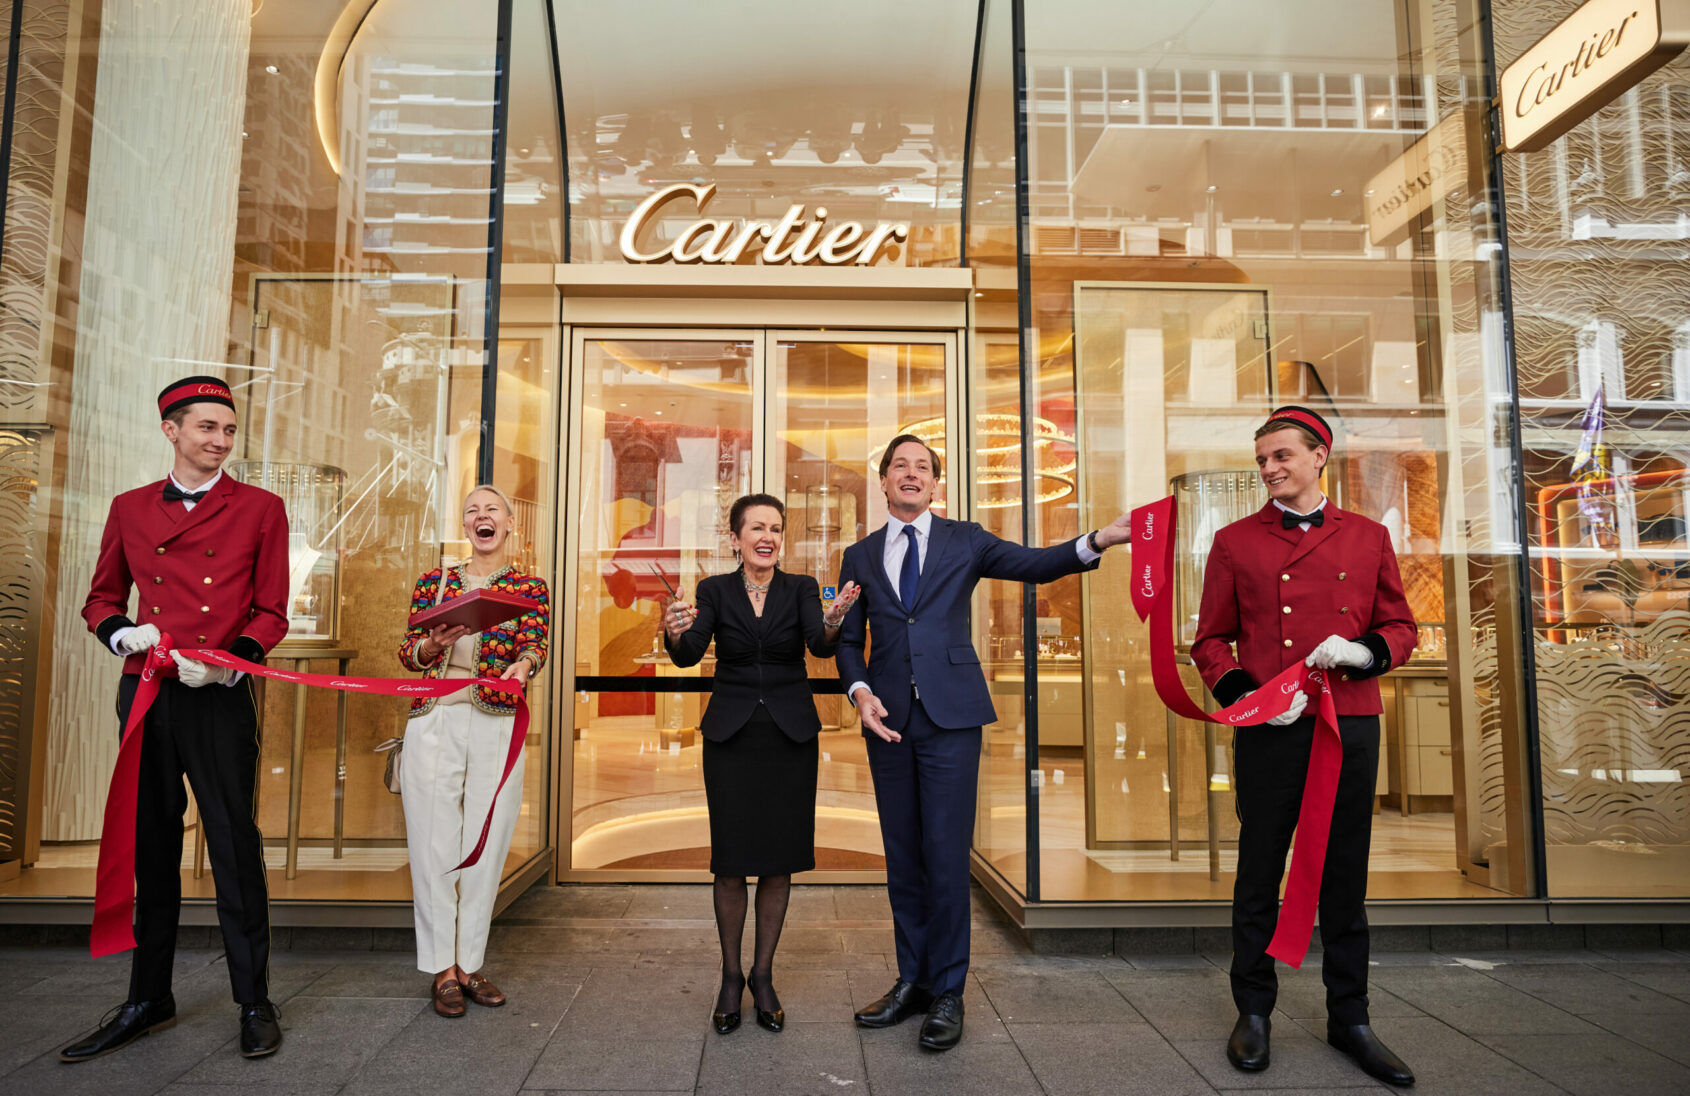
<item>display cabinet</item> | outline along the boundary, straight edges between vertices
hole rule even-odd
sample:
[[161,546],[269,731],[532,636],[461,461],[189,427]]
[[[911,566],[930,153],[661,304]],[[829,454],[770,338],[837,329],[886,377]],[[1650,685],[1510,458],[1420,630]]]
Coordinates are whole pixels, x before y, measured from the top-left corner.
[[287,643],[333,646],[340,637],[341,535],[346,474],[341,468],[314,464],[250,461],[230,463],[227,471],[239,481],[271,491],[283,499],[289,520],[288,535],[289,584],[288,599],[289,629]]

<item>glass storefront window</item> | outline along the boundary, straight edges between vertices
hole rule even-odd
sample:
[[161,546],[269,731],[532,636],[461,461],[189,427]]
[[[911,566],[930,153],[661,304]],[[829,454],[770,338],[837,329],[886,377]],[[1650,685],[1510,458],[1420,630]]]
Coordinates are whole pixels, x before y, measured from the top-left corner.
[[[1690,540],[1685,522],[1690,493],[1685,421],[1690,402],[1690,281],[1682,257],[1685,181],[1674,152],[1690,125],[1690,63],[1680,56],[1543,151],[1503,157],[1524,474],[1525,528],[1531,563],[1531,600],[1547,885],[1552,895],[1593,897],[1690,895],[1690,703],[1682,669],[1685,630],[1690,624]],[[1578,6],[1560,1],[1545,4],[1494,4],[1498,68],[1505,66]]]
[[[1508,476],[1506,397],[1484,343],[1497,311],[1494,233],[1486,217],[1478,106],[1482,57],[1453,4],[1351,3],[1340,16],[1317,3],[1274,9],[1220,3],[1177,21],[1153,5],[1073,2],[1027,8],[1029,222],[1025,225],[1038,420],[1076,421],[1082,459],[1079,496],[1040,504],[1041,542],[1103,524],[1124,510],[1172,492],[1180,505],[1179,642],[1189,645],[1209,537],[1267,502],[1253,465],[1252,432],[1275,404],[1306,403],[1335,423],[1339,442],[1324,482],[1328,497],[1387,526],[1421,635],[1414,659],[1383,680],[1385,707],[1370,892],[1375,899],[1522,895],[1533,891],[1519,644],[1509,640],[1520,598],[1518,547],[1507,510],[1492,505]],[[1144,631],[1103,574],[1073,582],[1087,719],[1072,744],[1043,732],[1064,704],[1059,667],[1040,665],[1040,899],[1226,898],[1236,851],[1230,731],[1168,717],[1150,687]],[[1430,153],[1440,156],[1440,184],[1409,217],[1383,218],[1375,198]],[[1067,616],[1064,582],[1048,588],[1053,616]],[[1182,667],[1188,688],[1208,699],[1190,665]],[[1098,53],[1096,42],[1134,43]]]

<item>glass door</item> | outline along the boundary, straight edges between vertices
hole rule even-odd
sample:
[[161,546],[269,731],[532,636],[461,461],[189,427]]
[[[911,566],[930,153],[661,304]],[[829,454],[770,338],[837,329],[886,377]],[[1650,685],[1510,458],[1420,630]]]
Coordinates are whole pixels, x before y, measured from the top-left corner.
[[[697,723],[707,700],[713,659],[683,671],[666,660],[659,637],[660,606],[671,588],[691,596],[700,578],[734,569],[726,516],[735,497],[762,490],[782,497],[788,507],[782,568],[815,576],[826,593],[837,577],[842,550],[885,521],[876,470],[883,446],[899,432],[921,433],[942,448],[949,413],[947,375],[956,355],[953,335],[655,329],[623,331],[583,329],[573,335],[576,423],[571,461],[575,498],[565,522],[573,562],[574,740],[562,786],[571,788],[563,870],[578,878],[679,879],[702,877],[709,865],[708,831]],[[818,800],[817,866],[837,880],[873,880],[884,868],[872,790],[854,710],[843,698],[832,661],[811,658],[810,672],[823,722]]]

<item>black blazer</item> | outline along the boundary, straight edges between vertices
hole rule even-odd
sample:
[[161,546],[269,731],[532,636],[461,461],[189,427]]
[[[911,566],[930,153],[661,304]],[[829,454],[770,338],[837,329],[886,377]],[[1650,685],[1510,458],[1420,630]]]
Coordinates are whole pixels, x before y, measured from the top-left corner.
[[663,640],[676,667],[696,666],[715,637],[717,658],[711,697],[700,723],[700,732],[710,741],[726,741],[750,720],[760,699],[783,732],[796,743],[815,739],[821,727],[807,673],[805,648],[818,657],[833,656],[837,644],[826,642],[818,582],[812,577],[774,570],[761,618],[754,612],[741,570],[702,579],[697,588],[697,616],[688,631],[677,641]]

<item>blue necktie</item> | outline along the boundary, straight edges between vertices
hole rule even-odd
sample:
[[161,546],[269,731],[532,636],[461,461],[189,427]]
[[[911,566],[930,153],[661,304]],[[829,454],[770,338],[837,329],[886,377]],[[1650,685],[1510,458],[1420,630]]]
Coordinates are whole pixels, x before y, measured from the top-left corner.
[[907,540],[906,551],[901,570],[899,588],[900,596],[906,611],[912,611],[916,597],[920,567],[920,560],[916,534],[913,525],[905,525],[902,530]]

